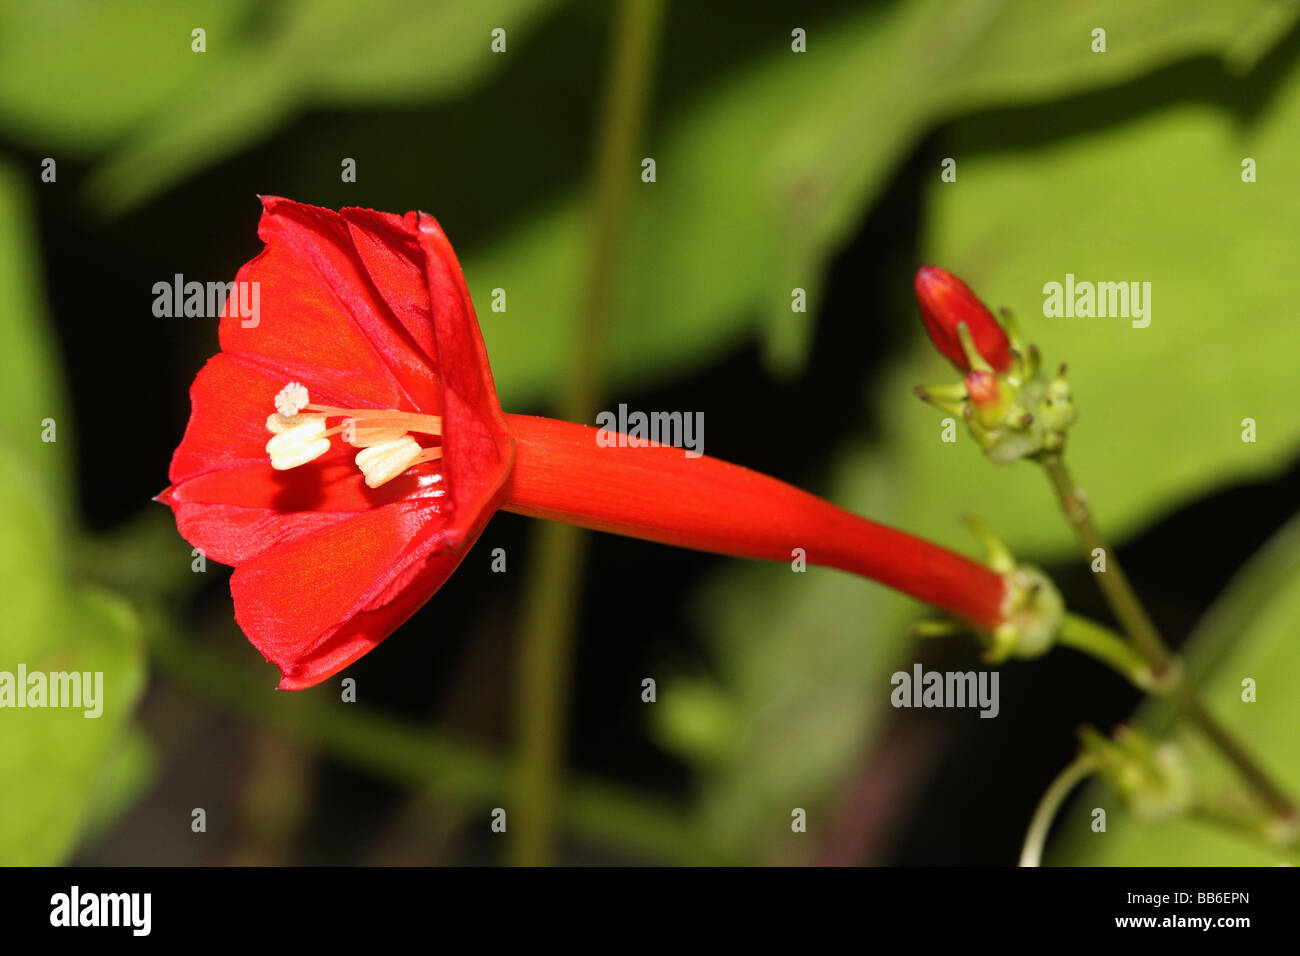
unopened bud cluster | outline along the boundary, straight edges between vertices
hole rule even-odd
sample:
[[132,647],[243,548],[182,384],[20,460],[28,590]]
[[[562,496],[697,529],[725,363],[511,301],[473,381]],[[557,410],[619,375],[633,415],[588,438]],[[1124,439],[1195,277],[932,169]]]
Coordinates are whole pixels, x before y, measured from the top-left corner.
[[1037,347],[1024,344],[1009,312],[1003,312],[1005,328],[961,280],[942,269],[926,266],[917,271],[915,286],[923,320],[935,345],[966,378],[959,384],[917,387],[919,397],[965,420],[972,436],[990,459],[999,464],[1059,452],[1077,415],[1063,365],[1050,379],[1043,372]]

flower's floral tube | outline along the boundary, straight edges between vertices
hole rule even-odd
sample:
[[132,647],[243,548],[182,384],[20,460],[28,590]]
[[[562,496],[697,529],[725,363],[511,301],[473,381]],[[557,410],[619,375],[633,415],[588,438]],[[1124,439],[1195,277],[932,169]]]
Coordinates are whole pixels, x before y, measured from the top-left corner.
[[996,571],[939,546],[856,515],[776,479],[708,456],[686,457],[680,448],[662,445],[601,447],[594,428],[551,419],[507,414],[516,445],[515,465],[505,491],[504,510],[678,546],[747,558],[790,561],[800,548],[810,563],[838,568],[878,581],[990,631],[1001,623],[1005,583]]

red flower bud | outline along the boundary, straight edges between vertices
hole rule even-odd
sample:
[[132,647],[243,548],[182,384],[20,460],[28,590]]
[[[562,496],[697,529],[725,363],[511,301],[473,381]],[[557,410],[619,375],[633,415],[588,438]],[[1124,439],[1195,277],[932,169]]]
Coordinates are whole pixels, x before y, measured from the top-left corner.
[[922,266],[915,275],[915,288],[922,318],[932,340],[941,353],[963,372],[970,372],[971,365],[962,347],[958,333],[958,324],[966,323],[979,354],[1000,374],[1011,370],[1013,360],[1008,337],[991,312],[959,278],[939,267]]

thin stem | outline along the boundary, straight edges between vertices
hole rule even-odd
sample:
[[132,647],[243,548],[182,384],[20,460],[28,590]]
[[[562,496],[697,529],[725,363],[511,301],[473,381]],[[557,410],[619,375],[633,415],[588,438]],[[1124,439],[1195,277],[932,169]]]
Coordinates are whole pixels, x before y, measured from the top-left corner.
[[1035,810],[1023,844],[1019,865],[1023,867],[1039,867],[1052,822],[1065,799],[1075,786],[1096,770],[1095,760],[1088,756],[1079,756],[1056,776],[1042,796]]
[[1196,820],[1239,835],[1243,835],[1257,840],[1261,838],[1267,839],[1269,835],[1263,820],[1203,801],[1198,801],[1189,808],[1188,816]]
[[1130,643],[1110,629],[1087,619],[1068,613],[1063,619],[1057,640],[1059,644],[1073,648],[1089,655],[1108,665],[1142,690],[1152,690],[1154,685],[1151,669]]
[[1282,789],[1276,785],[1251,754],[1208,711],[1182,673],[1178,660],[1161,637],[1123,571],[1116,556],[1107,545],[1094,521],[1084,493],[1076,483],[1059,455],[1049,455],[1042,459],[1067,519],[1074,528],[1089,557],[1098,548],[1106,555],[1106,570],[1095,576],[1117,619],[1147,663],[1155,680],[1154,690],[1171,701],[1184,717],[1197,727],[1235,768],[1269,810],[1283,820],[1294,820],[1297,813],[1296,806]]
[[1153,692],[1171,701],[1184,717],[1192,721],[1237,769],[1272,812],[1286,820],[1293,813],[1288,796],[1279,789],[1223,726],[1218,722],[1194,693],[1181,672],[1173,672],[1173,678],[1158,682],[1154,681],[1150,670],[1133,647],[1119,635],[1099,624],[1072,614],[1066,614],[1057,638],[1060,644],[1073,647],[1105,663],[1124,676],[1140,689]]
[[1185,679],[1180,676],[1167,695],[1175,705],[1234,766],[1270,811],[1283,820],[1295,820],[1297,810],[1288,794],[1279,787],[1246,749],[1208,710]]
[[567,724],[565,704],[569,691],[577,590],[585,560],[585,542],[579,528],[544,522],[535,529],[528,556],[529,573],[521,611],[519,673],[515,691],[517,751],[511,790],[512,840],[508,846],[510,863],[525,866],[545,865],[549,861],[555,836],[559,779]]
[[1281,836],[1272,818],[1259,818],[1228,809],[1219,808],[1208,804],[1199,803],[1192,806],[1188,812],[1192,818],[1236,835],[1263,842],[1267,849],[1282,856],[1293,865],[1300,861],[1300,839],[1293,830],[1283,830]]
[[[529,577],[522,608],[520,672],[516,692],[519,750],[514,791],[510,860],[517,865],[544,865],[550,858],[554,835],[569,682],[577,592],[585,562],[586,535],[576,527],[548,522],[537,527],[530,551]],[[609,64],[609,81],[601,114],[593,186],[590,244],[566,387],[558,412],[564,417],[585,422],[595,415],[600,394],[602,349],[616,260],[634,168],[634,151],[641,133],[663,15],[661,0],[623,0],[616,17]]]
[[1279,789],[1253,759],[1207,709],[1193,691],[1181,671],[1163,682],[1154,682],[1151,672],[1132,646],[1116,633],[1096,623],[1072,614],[1066,614],[1058,636],[1059,644],[1073,647],[1107,664],[1127,678],[1140,689],[1151,691],[1171,701],[1235,766],[1273,812],[1285,818],[1293,812],[1287,795]]
[[1121,626],[1150,665],[1153,673],[1160,678],[1172,662],[1172,655],[1133,589],[1116,556],[1107,545],[1095,524],[1084,493],[1075,482],[1059,454],[1043,458],[1043,464],[1052,482],[1063,511],[1091,559],[1097,549],[1103,550],[1106,570],[1095,575],[1102,591]]
[[[260,727],[270,727],[287,738],[322,751],[380,779],[421,787],[460,806],[485,811],[503,804],[508,793],[509,763],[505,758],[473,744],[368,711],[355,704],[342,708],[307,694],[266,694],[266,676],[231,663],[196,640],[180,640],[166,618],[151,612],[146,618],[151,661],[179,683]],[[563,818],[571,831],[594,842],[667,863],[682,864],[719,863],[722,859],[683,809],[600,780],[570,777],[562,781]]]

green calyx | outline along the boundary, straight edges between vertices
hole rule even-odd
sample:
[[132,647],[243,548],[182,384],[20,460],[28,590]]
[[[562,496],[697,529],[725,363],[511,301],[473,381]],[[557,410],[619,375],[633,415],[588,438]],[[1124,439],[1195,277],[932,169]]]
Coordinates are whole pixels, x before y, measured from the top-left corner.
[[1002,608],[1004,622],[993,632],[992,642],[986,655],[991,661],[1000,661],[1011,657],[1030,658],[1044,655],[1054,644],[1065,613],[1064,601],[1050,579],[1038,569],[1028,565],[1020,565],[1003,575],[1006,592]]
[[1067,431],[1076,419],[1076,411],[1063,364],[1051,379],[1043,374],[1037,347],[1024,345],[1011,315],[1004,310],[1003,316],[1015,360],[1010,370],[998,374],[981,356],[965,323],[959,324],[957,332],[971,370],[963,383],[946,386],[920,386],[915,390],[922,399],[962,418],[974,439],[991,461],[1002,464],[1036,456],[1057,453],[1063,448]]
[[1001,609],[1003,622],[987,637],[985,658],[996,663],[1013,657],[1028,658],[1040,656],[1050,650],[1055,642],[1065,615],[1064,601],[1051,579],[1032,565],[1018,564],[1004,545],[978,519],[968,516],[964,520],[989,551],[989,567],[1002,575],[1005,591]]
[[[1000,610],[1001,623],[992,631],[975,630],[975,635],[983,647],[983,658],[991,663],[1000,663],[1011,658],[1031,658],[1043,655],[1058,641],[1066,616],[1064,600],[1049,577],[1034,566],[1017,563],[1008,550],[980,520],[968,515],[963,520],[988,551],[987,565],[1001,576],[1004,586],[1004,594]],[[912,627],[913,636],[934,637],[968,633],[973,630],[969,624],[951,619],[920,621]]]
[[1172,742],[1156,744],[1141,732],[1129,727],[1118,727],[1112,740],[1089,726],[1080,731],[1083,752],[1093,759],[1099,772],[1115,790],[1128,810],[1141,821],[1151,823],[1169,819],[1187,812],[1194,800],[1193,777],[1180,748]]

